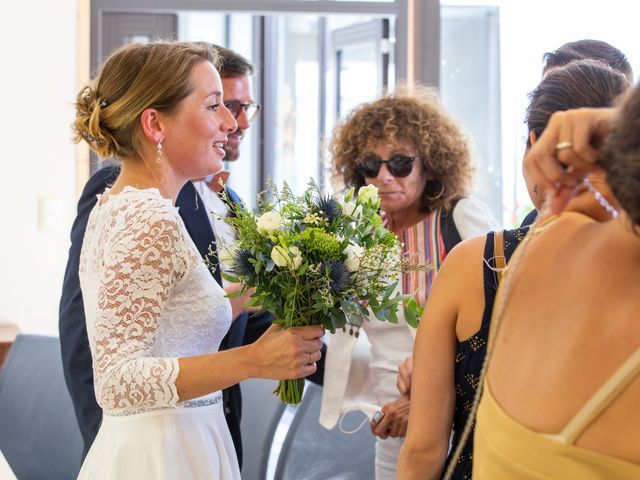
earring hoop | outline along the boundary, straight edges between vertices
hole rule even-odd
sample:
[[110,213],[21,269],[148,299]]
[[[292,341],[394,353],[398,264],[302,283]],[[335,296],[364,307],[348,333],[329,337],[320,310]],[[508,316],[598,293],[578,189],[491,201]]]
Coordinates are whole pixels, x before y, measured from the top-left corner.
[[[438,199],[442,197],[444,193],[445,189],[445,187],[443,183],[439,180],[433,180],[426,183],[425,188],[425,196],[428,200],[433,201]],[[427,194],[426,193],[427,187],[431,184],[432,186],[435,182],[440,184],[440,190],[437,195],[433,196],[431,196]]]
[[160,140],[157,144],[156,149],[156,159],[155,159],[158,164],[162,163],[164,159],[163,147],[161,142]]

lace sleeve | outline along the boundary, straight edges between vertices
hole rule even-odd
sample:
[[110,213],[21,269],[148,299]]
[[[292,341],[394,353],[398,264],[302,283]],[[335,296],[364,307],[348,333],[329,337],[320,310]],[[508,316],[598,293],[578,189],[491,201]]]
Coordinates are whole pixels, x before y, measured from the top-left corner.
[[103,410],[123,413],[174,406],[179,401],[175,383],[179,369],[177,358],[153,358],[152,353],[163,308],[176,284],[187,272],[191,256],[185,245],[177,214],[170,205],[151,205],[147,202],[138,205],[134,204],[111,213],[101,252],[102,261],[97,288],[96,318],[93,330],[94,364],[94,380],[97,399]]

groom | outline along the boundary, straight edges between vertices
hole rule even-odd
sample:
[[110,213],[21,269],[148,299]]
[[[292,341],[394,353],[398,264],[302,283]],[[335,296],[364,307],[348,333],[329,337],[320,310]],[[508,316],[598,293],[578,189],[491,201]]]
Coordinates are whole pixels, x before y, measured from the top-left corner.
[[[101,169],[92,176],[85,187],[78,204],[78,213],[71,232],[71,244],[64,280],[59,312],[59,329],[64,373],[84,442],[84,457],[88,451],[96,436],[102,417],[102,412],[95,399],[91,354],[87,335],[83,301],[78,278],[79,258],[89,214],[96,203],[96,195],[104,192],[105,188],[115,182],[120,167],[112,166]],[[234,243],[233,234],[219,218],[226,216],[227,206],[219,196],[219,185],[216,178],[195,182],[188,182],[177,197],[176,204],[189,234],[203,257],[218,265],[216,240],[220,239],[227,244]],[[229,135],[225,148],[225,161],[235,161],[239,156],[239,147],[245,132],[250,126],[250,122],[258,112],[259,107],[252,98],[248,79],[253,73],[253,66],[242,56],[228,49],[217,47],[221,59],[220,73],[223,87],[224,103],[237,120],[238,129]],[[234,320],[220,346],[220,350],[236,347],[253,342],[269,327],[273,319],[271,314],[265,312],[253,314],[244,313]],[[239,384],[223,390],[224,412],[238,456],[239,464],[242,465],[242,447],[240,433],[241,397]],[[323,362],[319,362],[317,372],[311,376],[313,381],[323,381]],[[233,203],[241,203],[238,195],[231,189],[226,187],[227,196]],[[219,284],[224,283],[217,267],[212,274]]]

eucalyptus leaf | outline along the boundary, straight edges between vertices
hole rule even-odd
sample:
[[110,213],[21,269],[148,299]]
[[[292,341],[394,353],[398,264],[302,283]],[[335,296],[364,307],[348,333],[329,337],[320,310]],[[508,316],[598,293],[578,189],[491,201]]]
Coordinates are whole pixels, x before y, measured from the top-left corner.
[[377,319],[381,321],[387,321],[389,318],[389,310],[385,309],[374,310],[374,314]]
[[238,283],[241,281],[240,279],[229,274],[221,270],[220,273],[221,277],[226,280],[232,283]]
[[375,308],[379,307],[380,303],[376,297],[372,295],[367,295],[366,299],[370,308]]
[[397,286],[398,282],[394,282],[387,287],[384,292],[384,298],[389,298],[394,292]]
[[391,323],[396,324],[398,323],[397,310],[396,308],[391,308],[387,310],[389,313],[388,317],[388,321]]
[[225,297],[230,299],[232,298],[236,298],[242,295],[243,295],[244,291],[240,290],[232,293],[227,293],[225,296]]
[[368,309],[364,306],[358,302],[355,304],[357,309],[361,315],[366,316],[368,315]]
[[249,298],[249,299],[245,304],[246,307],[261,306],[263,306],[263,302],[261,302],[261,299],[253,296]]

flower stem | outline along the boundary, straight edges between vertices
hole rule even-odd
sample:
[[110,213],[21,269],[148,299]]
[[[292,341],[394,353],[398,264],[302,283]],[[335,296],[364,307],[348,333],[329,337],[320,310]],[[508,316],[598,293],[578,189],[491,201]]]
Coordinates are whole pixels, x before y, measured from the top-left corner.
[[281,380],[278,385],[274,393],[279,397],[281,401],[287,404],[296,405],[301,402],[304,389],[304,379],[296,379],[294,380]]

